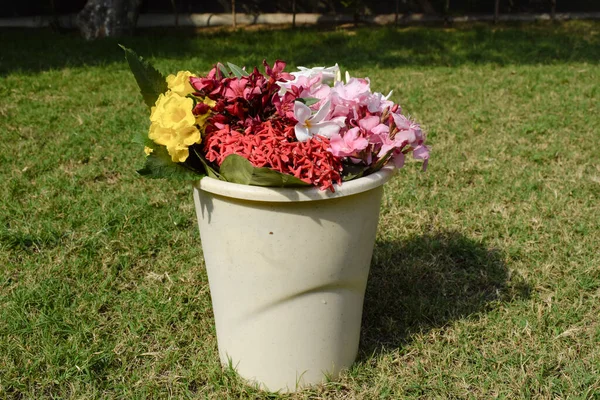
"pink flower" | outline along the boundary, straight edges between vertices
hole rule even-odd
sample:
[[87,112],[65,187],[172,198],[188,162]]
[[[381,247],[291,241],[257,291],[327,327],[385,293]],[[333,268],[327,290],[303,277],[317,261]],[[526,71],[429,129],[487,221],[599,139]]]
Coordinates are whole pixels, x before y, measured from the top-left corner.
[[391,159],[392,162],[396,168],[402,168],[404,165],[405,160],[405,156],[404,153],[400,152],[398,153],[393,155]]
[[329,150],[335,157],[343,157],[352,156],[366,148],[369,144],[366,138],[360,136],[360,129],[355,127],[349,130],[342,136],[338,134],[333,135],[330,140],[330,146]]
[[276,60],[272,69],[264,59],[262,64],[264,65],[266,74],[270,77],[272,81],[289,80],[295,78],[290,74],[283,71],[286,65],[285,61]]
[[339,106],[355,107],[365,101],[371,95],[369,83],[368,79],[362,79],[352,78],[345,84],[342,82],[337,82],[332,89],[332,102],[334,106],[341,105]]
[[406,130],[410,128],[410,120],[403,115],[398,113],[393,113],[391,114],[396,127],[400,130]]
[[416,136],[413,130],[409,129],[410,130],[400,131],[394,136],[394,141],[397,147],[401,148],[408,144],[411,144],[416,142]]
[[392,94],[391,90],[388,95],[384,96],[380,93],[376,92],[374,93],[366,99],[366,105],[370,113],[377,113],[381,114],[384,110],[393,107],[394,103],[388,100]]
[[380,124],[380,118],[376,116],[368,116],[364,118],[359,120],[358,123],[359,127],[363,130],[364,133],[368,134],[374,128]]
[[419,159],[424,160],[423,165],[423,170],[424,172],[427,168],[429,157],[429,149],[426,145],[421,145],[416,147],[413,151],[413,158],[415,159]]
[[231,79],[226,85],[223,95],[226,99],[230,101],[238,97],[244,98],[244,93],[247,85],[249,81],[247,78],[237,78],[235,79]]
[[389,131],[389,127],[382,124],[373,129],[373,135],[369,139],[370,142],[376,145],[379,149],[377,153],[377,157],[381,157],[385,156],[388,152],[396,147],[396,144],[394,140],[390,138]]
[[424,136],[421,129],[419,125],[411,121],[403,115],[394,113],[393,112],[392,117],[398,131],[395,136],[395,140],[397,143],[398,147],[402,147],[408,144],[415,148],[420,145],[424,142]]

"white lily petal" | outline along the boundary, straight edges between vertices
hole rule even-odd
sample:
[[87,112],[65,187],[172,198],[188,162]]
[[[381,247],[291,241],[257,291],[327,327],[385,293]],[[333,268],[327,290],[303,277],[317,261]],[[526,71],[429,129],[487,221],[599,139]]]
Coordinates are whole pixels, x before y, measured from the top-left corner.
[[387,96],[384,97],[384,100],[387,100],[392,96],[393,90],[390,90],[390,91]]
[[351,78],[349,73],[347,70],[345,74],[346,83],[348,83],[349,82]]
[[295,125],[295,135],[297,140],[301,142],[304,142],[310,139],[311,135],[308,128],[304,125],[299,123]]
[[333,135],[339,133],[340,126],[334,122],[327,122],[323,122],[310,125],[309,131],[311,135],[315,135],[315,134],[329,138]]
[[312,113],[311,109],[309,107],[302,103],[298,101],[297,100],[294,104],[294,118],[301,124],[305,124],[306,120],[310,118]]
[[323,103],[317,113],[310,119],[311,123],[320,123],[328,114],[330,110],[331,102],[329,99],[324,103]]

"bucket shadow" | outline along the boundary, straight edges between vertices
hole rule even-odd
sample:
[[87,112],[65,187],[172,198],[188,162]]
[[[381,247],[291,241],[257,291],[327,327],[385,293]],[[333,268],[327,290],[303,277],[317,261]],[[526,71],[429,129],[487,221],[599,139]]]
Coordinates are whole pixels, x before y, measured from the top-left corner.
[[456,232],[449,231],[423,235],[402,241],[380,241],[376,243],[365,299],[359,356],[359,362],[376,353],[399,347],[410,342],[413,334],[445,325],[450,322],[470,315],[488,310],[493,302],[529,298],[530,286],[517,276],[510,276],[501,252]]

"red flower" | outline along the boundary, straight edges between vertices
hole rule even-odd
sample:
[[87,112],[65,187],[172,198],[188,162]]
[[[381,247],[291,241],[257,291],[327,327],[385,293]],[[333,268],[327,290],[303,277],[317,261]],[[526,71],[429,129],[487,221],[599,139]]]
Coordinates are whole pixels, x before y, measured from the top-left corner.
[[208,134],[202,143],[207,160],[220,165],[228,155],[235,154],[245,157],[256,167],[267,167],[285,174],[290,174],[306,182],[319,187],[323,190],[328,189],[334,191],[333,183],[341,184],[341,175],[342,165],[340,160],[327,151],[329,139],[321,137],[314,137],[304,143],[295,141],[294,127],[293,123],[286,123],[281,120],[276,119],[266,121],[253,126],[252,132],[240,132],[232,129],[229,124]]
[[[277,60],[272,68],[264,61],[265,69],[268,79],[255,68],[250,75],[241,77],[224,76],[218,66],[214,67],[206,78],[192,78],[190,82],[200,96],[207,96],[217,102],[211,109],[213,113],[207,121],[201,146],[201,151],[207,160],[219,166],[228,155],[235,154],[245,157],[256,167],[267,167],[285,174],[289,174],[318,187],[334,191],[333,183],[341,184],[342,161],[327,150],[329,146],[329,139],[316,136],[305,142],[297,142],[294,131],[293,107],[295,98],[299,96],[299,89],[295,88],[281,99],[277,94],[280,88],[276,82],[295,78],[284,71],[285,63]],[[204,105],[197,104],[196,114],[204,112]]]

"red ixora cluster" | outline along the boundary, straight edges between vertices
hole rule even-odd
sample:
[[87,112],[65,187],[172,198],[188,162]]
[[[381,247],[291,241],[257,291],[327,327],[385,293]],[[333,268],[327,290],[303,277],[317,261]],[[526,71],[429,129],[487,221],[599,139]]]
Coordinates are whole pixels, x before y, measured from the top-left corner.
[[[224,75],[216,65],[205,78],[190,77],[190,82],[197,91],[197,95],[207,97],[217,103],[211,108],[211,115],[206,121],[206,125],[201,145],[201,151],[209,162],[221,165],[226,156],[233,154],[239,155],[247,159],[256,167],[267,167],[285,174],[292,175],[306,182],[324,189],[334,190],[333,183],[341,183],[342,160],[329,151],[329,139],[317,135],[304,142],[297,141],[294,132],[294,127],[297,121],[278,111],[273,100],[280,89],[278,82],[294,79],[290,74],[283,72],[286,63],[278,60],[272,68],[264,61],[266,76],[262,75],[256,68],[247,76],[236,78]],[[200,115],[206,112],[204,104],[199,102],[193,113]]]
[[272,119],[254,126],[254,132],[250,135],[232,129],[227,125],[222,128],[208,134],[203,143],[207,160],[220,165],[229,154],[236,154],[248,159],[256,167],[267,167],[285,174],[292,175],[306,182],[317,186],[323,189],[329,189],[333,191],[333,183],[341,183],[341,176],[342,164],[340,159],[335,157],[327,150],[329,146],[329,139],[321,137],[314,137],[305,142],[295,141],[294,125],[287,125],[280,119]]

